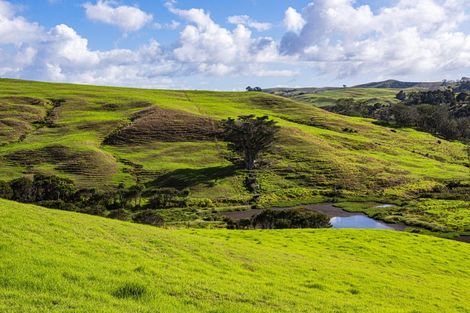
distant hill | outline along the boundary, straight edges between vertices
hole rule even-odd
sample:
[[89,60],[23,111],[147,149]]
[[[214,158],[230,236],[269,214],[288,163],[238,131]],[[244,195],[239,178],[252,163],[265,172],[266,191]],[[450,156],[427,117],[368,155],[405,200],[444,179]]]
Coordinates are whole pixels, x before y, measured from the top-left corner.
[[436,89],[443,86],[443,82],[404,82],[396,80],[384,80],[386,81],[374,82],[354,86],[351,88],[391,88],[396,89],[417,88],[421,88]]

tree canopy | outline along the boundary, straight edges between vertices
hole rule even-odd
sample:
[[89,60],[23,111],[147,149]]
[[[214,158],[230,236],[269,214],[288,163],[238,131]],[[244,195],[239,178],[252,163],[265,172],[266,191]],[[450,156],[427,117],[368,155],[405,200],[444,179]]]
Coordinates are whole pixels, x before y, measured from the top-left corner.
[[261,154],[270,150],[273,146],[277,139],[279,128],[274,120],[269,120],[269,116],[258,117],[251,115],[247,115],[243,116],[239,116],[237,119],[229,118],[221,122],[224,132],[224,139],[229,142],[228,148],[242,158],[247,170],[253,170],[258,159]]

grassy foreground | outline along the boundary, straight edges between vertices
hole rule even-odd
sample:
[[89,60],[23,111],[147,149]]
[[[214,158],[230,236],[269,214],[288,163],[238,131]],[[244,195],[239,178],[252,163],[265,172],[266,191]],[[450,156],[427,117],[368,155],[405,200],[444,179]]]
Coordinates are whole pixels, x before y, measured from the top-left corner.
[[333,230],[237,231],[219,230],[168,230],[61,211],[57,211],[0,200],[0,312],[265,312],[470,312],[470,245],[436,238],[392,231]]

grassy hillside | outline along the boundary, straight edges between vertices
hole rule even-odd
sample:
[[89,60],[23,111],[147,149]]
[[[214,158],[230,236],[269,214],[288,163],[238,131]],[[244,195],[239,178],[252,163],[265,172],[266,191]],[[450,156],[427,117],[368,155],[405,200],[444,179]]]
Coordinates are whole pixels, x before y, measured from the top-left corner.
[[[402,201],[412,199],[425,192],[442,189],[450,182],[466,183],[470,181],[467,155],[463,144],[439,139],[428,134],[409,129],[392,129],[374,124],[372,120],[336,115],[310,105],[263,93],[151,90],[44,83],[2,79],[0,86],[0,178],[7,180],[36,173],[53,174],[73,179],[78,186],[112,189],[122,182],[129,186],[143,181],[147,186],[189,188],[193,199],[211,200],[219,210],[246,205],[251,196],[243,187],[244,174],[232,166],[225,158],[226,144],[215,139],[216,123],[222,119],[245,114],[268,115],[276,120],[282,128],[280,141],[276,151],[268,157],[271,165],[260,174],[261,196],[259,201],[261,206],[290,205],[323,201],[335,190],[342,190],[342,197],[347,200],[368,199],[384,201]],[[373,93],[378,97],[391,98],[393,92],[386,90],[367,89],[354,91]],[[337,97],[345,97],[343,90],[324,92],[332,101]],[[191,213],[189,219],[196,219],[201,215]],[[352,98],[366,95],[350,94]]]
[[326,230],[242,231],[214,230],[171,230],[110,220],[81,214],[50,210],[38,207],[0,200],[0,311],[5,313],[22,312],[274,312],[427,312],[470,312],[470,261],[468,257],[470,245],[426,236],[390,231]]
[[396,98],[397,90],[389,88],[376,88],[372,89],[368,88],[328,88],[326,89],[320,89],[312,92],[308,91],[306,92],[301,89],[297,90],[297,89],[282,91],[274,91],[273,94],[284,96],[300,102],[314,105],[318,107],[325,107],[335,105],[338,99],[353,98],[357,101],[370,101],[372,104],[377,103],[393,103],[397,102]]

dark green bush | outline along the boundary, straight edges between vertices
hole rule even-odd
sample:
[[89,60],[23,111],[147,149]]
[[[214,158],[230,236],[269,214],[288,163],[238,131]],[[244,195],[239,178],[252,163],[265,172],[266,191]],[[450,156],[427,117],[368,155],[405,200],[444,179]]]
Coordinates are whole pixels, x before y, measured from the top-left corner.
[[151,209],[160,209],[182,207],[186,207],[188,202],[189,190],[186,189],[182,191],[174,188],[162,188],[156,190],[154,196],[150,198],[149,202],[147,207]]
[[331,227],[328,216],[320,213],[303,209],[291,209],[289,210],[283,210],[279,211],[271,210],[266,210],[253,218],[251,222],[254,228],[271,229],[301,228],[326,228]]
[[154,226],[163,226],[164,224],[164,220],[162,216],[153,210],[147,209],[149,210],[142,211],[136,214],[133,218],[134,222],[151,225]]
[[9,183],[8,183],[4,181],[0,181],[0,198],[7,199],[12,199],[13,195],[13,191]]

